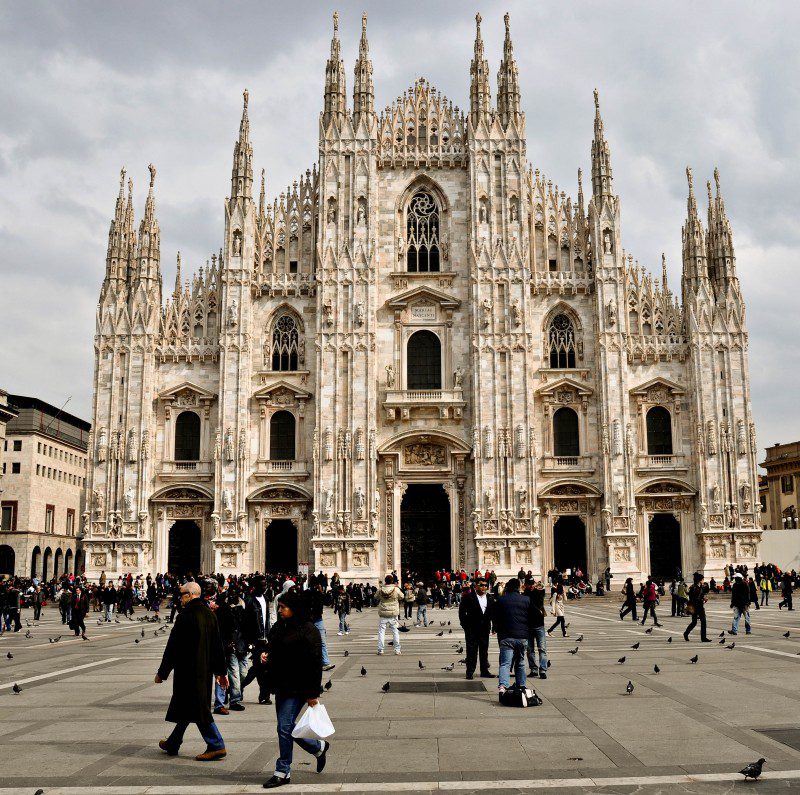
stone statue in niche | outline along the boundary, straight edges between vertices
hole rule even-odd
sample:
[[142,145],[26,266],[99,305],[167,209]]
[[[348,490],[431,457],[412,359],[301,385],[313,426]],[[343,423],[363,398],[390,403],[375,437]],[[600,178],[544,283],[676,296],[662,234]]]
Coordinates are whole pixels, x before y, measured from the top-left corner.
[[748,481],[743,481],[740,488],[742,500],[742,507],[744,512],[750,512],[752,505],[752,487]]
[[523,488],[518,491],[518,508],[520,516],[525,516],[528,511],[528,494],[526,489]]
[[140,454],[141,460],[146,461],[149,459],[149,433],[146,429],[142,433],[140,450]]
[[385,366],[386,376],[386,386],[389,388],[393,388],[395,384],[395,373],[393,365],[390,364]]
[[218,430],[215,435],[214,450],[213,454],[214,460],[219,460],[221,453],[221,435]]
[[233,248],[232,250],[233,256],[240,256],[242,247],[242,238],[240,230],[235,230],[233,236]]
[[743,456],[746,455],[747,449],[744,420],[738,419],[737,424],[736,438],[737,440],[737,451],[739,456]]
[[362,519],[364,515],[365,499],[365,495],[361,486],[358,486],[355,491],[354,496],[354,504],[356,511],[356,519]]
[[106,429],[101,426],[98,436],[97,461],[101,463],[105,462],[107,453],[107,442]]
[[398,259],[402,259],[405,253],[405,243],[403,237],[399,235],[397,239],[397,243]]
[[326,490],[323,494],[324,508],[324,518],[328,519],[332,518],[333,512],[333,492],[330,490]]
[[521,326],[522,318],[522,314],[521,305],[519,299],[515,299],[512,301],[511,308],[512,322],[515,327]]
[[354,312],[355,322],[358,327],[363,326],[365,321],[365,306],[363,301],[358,301],[355,306]]
[[712,508],[715,513],[718,513],[721,509],[721,494],[719,485],[715,482],[711,488],[711,496]]
[[133,517],[134,509],[134,494],[133,489],[128,489],[124,496],[124,505],[125,519],[130,521]]
[[707,531],[709,527],[709,520],[708,511],[707,507],[705,503],[701,503],[701,531]]
[[612,238],[610,230],[605,230],[603,234],[603,250],[605,254],[612,254]]
[[231,429],[229,426],[225,431],[224,448],[225,460],[231,463],[234,459],[234,449],[233,434]]
[[491,299],[487,297],[488,298],[484,298],[482,303],[483,311],[482,324],[484,328],[488,328],[490,325],[493,306]]
[[481,199],[479,206],[479,222],[483,224],[487,223],[488,218],[487,211],[487,204],[486,199]]
[[616,325],[617,319],[617,308],[615,300],[611,298],[607,306],[607,311],[608,325],[612,327]]
[[493,488],[490,487],[486,490],[485,495],[486,513],[489,518],[491,518],[494,516],[495,508],[495,496]]
[[625,505],[624,492],[624,485],[620,483],[616,488],[616,500],[617,514],[620,515],[623,513]]
[[128,461],[133,464],[137,459],[137,437],[135,429],[130,429],[128,433],[128,439],[127,443],[128,451]]
[[365,201],[363,198],[359,200],[357,212],[357,225],[361,226],[366,224],[366,216]]
[[333,321],[333,310],[332,306],[330,302],[326,302],[323,306],[323,316],[326,326],[332,325]]
[[449,261],[449,237],[445,234],[442,240],[442,257],[444,261]]
[[518,209],[516,200],[515,199],[511,201],[510,214],[510,219],[512,223],[518,222]]
[[102,515],[104,507],[104,495],[99,489],[95,489],[94,494],[94,503],[96,516],[99,518]]
[[458,367],[454,372],[453,377],[454,388],[461,388],[463,384],[463,372],[462,368]]
[[238,325],[238,301],[234,298],[231,303],[228,309],[228,325],[231,329]]
[[222,493],[222,504],[224,515],[229,518],[232,514],[232,500],[230,491],[228,489],[224,489]]

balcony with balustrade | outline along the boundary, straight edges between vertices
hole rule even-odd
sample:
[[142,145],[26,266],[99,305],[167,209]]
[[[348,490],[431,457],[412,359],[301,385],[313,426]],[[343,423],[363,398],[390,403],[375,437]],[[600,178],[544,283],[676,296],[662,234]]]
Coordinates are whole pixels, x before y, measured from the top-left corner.
[[253,477],[262,479],[279,477],[283,479],[302,480],[310,476],[308,461],[299,460],[261,459],[256,461],[253,473]]
[[686,456],[678,454],[660,455],[650,455],[640,453],[637,458],[636,469],[638,473],[642,474],[667,472],[672,473],[684,473],[688,472],[688,461]]
[[466,405],[461,386],[453,389],[438,389],[414,390],[392,389],[387,390],[383,404],[388,421],[411,419],[413,417],[437,417],[441,419],[461,419],[463,415],[463,410]]
[[168,460],[161,463],[158,474],[162,480],[173,481],[186,481],[190,480],[199,481],[208,481],[213,478],[214,470],[214,466],[212,461],[191,460]]
[[595,469],[594,457],[591,455],[561,456],[546,455],[540,458],[542,466],[542,472],[545,474],[574,474],[589,475],[594,474]]

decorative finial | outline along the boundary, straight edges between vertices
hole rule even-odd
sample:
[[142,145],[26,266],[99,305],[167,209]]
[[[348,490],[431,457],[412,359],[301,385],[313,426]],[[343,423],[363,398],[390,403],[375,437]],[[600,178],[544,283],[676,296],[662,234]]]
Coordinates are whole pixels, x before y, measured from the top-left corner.
[[120,192],[122,192],[124,188],[125,177],[126,175],[126,171],[125,167],[123,167],[120,172]]
[[131,177],[129,177],[128,180],[128,195],[132,195],[133,182]]
[[690,192],[693,192],[693,172],[691,167],[687,165],[686,169],[686,173]]
[[334,11],[333,16],[334,30],[334,34],[338,34],[339,16],[338,11]]
[[249,93],[248,89],[244,89],[243,93],[244,105],[244,109],[246,110],[248,106],[249,97]]
[[506,32],[507,37],[510,33],[510,16],[508,12],[506,12],[504,16],[504,20]]
[[707,192],[709,204],[709,206],[712,202],[712,195],[711,182],[707,180]]
[[599,112],[599,93],[596,87],[593,92],[594,96],[594,101],[596,110]]
[[151,189],[153,188],[156,174],[156,167],[152,163],[148,165],[148,169],[150,173],[150,183],[149,185]]
[[482,22],[482,17],[480,13],[476,13],[476,17],[475,17],[478,30],[479,30],[481,22]]
[[720,176],[719,169],[715,166],[714,173],[714,179],[716,187],[716,192],[718,196],[720,193]]
[[367,13],[366,11],[362,13],[362,31],[364,32],[366,31],[367,23]]
[[578,183],[579,189],[582,189],[582,169],[578,168]]

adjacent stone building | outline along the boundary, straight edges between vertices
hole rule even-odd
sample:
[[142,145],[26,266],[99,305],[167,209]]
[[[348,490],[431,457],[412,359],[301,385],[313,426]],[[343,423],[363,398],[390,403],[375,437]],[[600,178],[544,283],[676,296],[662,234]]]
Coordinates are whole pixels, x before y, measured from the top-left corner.
[[760,536],[754,423],[750,403],[745,311],[719,175],[708,188],[707,222],[700,220],[690,169],[680,292],[638,265],[622,245],[621,200],[614,194],[610,151],[596,93],[589,196],[585,196],[580,170],[575,200],[528,163],[518,75],[508,21],[494,104],[478,16],[468,106],[463,112],[422,77],[384,111],[376,111],[365,16],[349,107],[336,15],[319,122],[319,162],[270,202],[262,170],[260,196],[253,196],[253,161],[246,91],[220,250],[184,284],[180,260],[174,289],[163,302],[153,168],[143,217],[136,232],[131,184],[121,180],[98,307],[87,571],[238,571],[294,569],[298,564],[363,580],[408,567],[423,573],[440,566],[517,571],[580,567],[596,578],[608,565],[617,576],[720,570],[726,562],[755,563]]
[[9,408],[17,414],[7,422],[0,508],[0,572],[46,579],[65,573],[81,572],[82,552],[79,544],[81,516],[84,512],[87,453],[90,424],[36,398],[8,394]]

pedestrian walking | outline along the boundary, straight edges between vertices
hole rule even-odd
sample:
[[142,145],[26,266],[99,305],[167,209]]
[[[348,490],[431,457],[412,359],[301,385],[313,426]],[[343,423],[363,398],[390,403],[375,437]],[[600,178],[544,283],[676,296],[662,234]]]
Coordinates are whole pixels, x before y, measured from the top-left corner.
[[267,648],[267,639],[270,628],[269,596],[266,577],[259,575],[252,580],[252,593],[249,599],[245,600],[245,611],[243,619],[243,632],[245,641],[252,652],[252,663],[241,685],[242,690],[255,679],[259,685],[258,703],[268,705],[272,703],[267,676],[266,664],[262,660],[262,654]]
[[560,625],[563,637],[567,637],[567,630],[565,620],[565,604],[566,600],[563,581],[559,580],[555,586],[551,590],[550,605],[551,615],[555,616],[555,621],[551,627],[547,630],[547,635],[550,636],[554,629]]
[[427,616],[428,598],[428,594],[427,590],[421,581],[416,583],[415,603],[417,607],[415,626],[428,626]]
[[466,679],[473,679],[477,664],[480,658],[480,677],[485,678],[495,678],[490,669],[488,654],[489,636],[491,630],[495,599],[493,595],[487,594],[487,582],[483,579],[475,581],[473,590],[463,597],[459,606],[459,622],[465,633],[466,659]]
[[648,613],[648,611],[652,616],[654,624],[657,628],[662,626],[658,621],[655,611],[655,608],[658,602],[658,589],[655,582],[653,581],[652,576],[648,576],[643,593],[643,603],[644,607],[643,616],[641,623],[644,627]]
[[763,572],[760,578],[759,584],[759,588],[761,592],[761,606],[769,606],[769,595],[772,590],[772,583],[766,572]]
[[498,692],[501,697],[510,685],[510,672],[513,663],[515,670],[515,679],[517,686],[524,688],[526,684],[526,662],[528,639],[530,634],[531,614],[534,609],[531,600],[520,593],[520,583],[518,579],[512,578],[506,582],[503,594],[497,601],[493,613],[493,620],[499,643],[499,661]]
[[320,635],[321,641],[323,671],[328,671],[334,669],[336,664],[332,664],[329,658],[327,647],[327,638],[323,618],[324,605],[323,586],[321,582],[316,582],[312,589],[306,593],[310,594],[310,600],[311,618]]
[[622,591],[624,595],[624,602],[619,614],[622,621],[626,615],[631,612],[633,621],[637,621],[637,604],[635,591],[632,578],[628,577],[625,582]]
[[322,669],[322,644],[320,635],[306,612],[306,601],[294,593],[288,592],[279,596],[277,603],[278,620],[269,633],[268,652],[262,653],[262,660],[267,666],[271,691],[275,694],[279,755],[272,777],[263,784],[263,788],[274,788],[290,783],[294,742],[316,758],[316,772],[321,773],[324,769],[330,744],[326,741],[293,738],[292,733],[303,705],[316,706],[321,689]]
[[758,595],[755,582],[753,577],[748,577],[747,580],[750,603],[755,605],[756,610],[760,610]]
[[415,599],[415,594],[413,586],[411,582],[406,582],[404,586],[404,619],[411,619],[413,614],[413,607]]
[[751,634],[750,615],[749,610],[750,598],[750,591],[748,583],[744,581],[743,575],[739,572],[735,572],[731,592],[731,601],[730,605],[734,612],[732,627],[728,633],[732,635],[737,635],[740,619],[744,616],[745,624],[745,631],[747,635]]
[[33,609],[33,621],[39,621],[41,617],[41,613],[45,595],[40,584],[36,586],[30,598],[30,602]]
[[693,576],[693,585],[689,588],[687,610],[692,617],[691,621],[682,635],[687,642],[689,639],[689,635],[699,621],[700,624],[701,636],[701,642],[710,642],[707,636],[707,628],[706,621],[705,604],[707,600],[703,588],[704,575],[700,572],[695,572]]
[[[218,605],[215,615],[217,619],[221,640],[226,657],[229,686],[229,711],[244,711],[242,684],[249,670],[248,647],[244,634],[245,606],[241,599],[238,586],[232,585],[223,599],[221,594],[217,599]],[[215,705],[215,711],[224,705]]]
[[85,618],[89,610],[88,594],[82,587],[79,581],[77,581],[71,603],[71,621],[70,626],[73,630],[76,637],[80,635],[83,639],[88,640],[86,635]]
[[394,651],[397,656],[401,653],[401,649],[398,619],[400,611],[400,605],[403,600],[403,592],[394,582],[392,575],[387,575],[382,586],[378,590],[378,611],[379,621],[377,654],[382,655],[384,651],[385,634],[387,626],[391,629],[393,636]]
[[339,585],[334,597],[334,612],[338,615],[339,623],[338,635],[342,636],[351,634],[347,619],[351,611],[351,599],[344,586]]
[[159,747],[169,755],[177,755],[189,724],[195,722],[206,744],[206,750],[194,758],[198,761],[210,761],[224,758],[227,754],[224,741],[211,715],[212,683],[214,679],[223,689],[229,686],[226,660],[216,618],[201,596],[201,587],[195,582],[189,582],[179,588],[182,606],[168,639],[158,671],[154,679],[155,683],[163,683],[173,673],[173,692],[165,720],[176,724],[170,736],[159,742]]
[[793,611],[792,595],[793,593],[793,580],[792,576],[789,572],[785,572],[782,579],[781,589],[782,601],[778,604],[779,610],[785,606],[789,611]]

